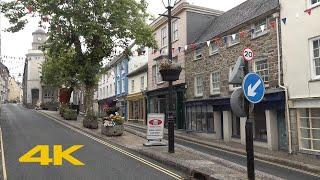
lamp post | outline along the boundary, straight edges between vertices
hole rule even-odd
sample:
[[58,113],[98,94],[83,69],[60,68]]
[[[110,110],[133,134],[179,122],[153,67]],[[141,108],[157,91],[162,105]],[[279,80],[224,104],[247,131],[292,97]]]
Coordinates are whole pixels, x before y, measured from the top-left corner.
[[[174,124],[173,105],[173,101],[172,103],[173,97],[173,87],[172,83],[174,78],[173,79],[169,79],[167,80],[169,83],[169,92],[168,101],[169,105],[167,114],[168,124],[168,151],[169,153],[173,153],[175,152],[174,145]],[[168,14],[160,14],[160,16],[164,16],[167,17],[168,21],[168,60],[172,65],[172,27],[171,29],[172,23],[172,18],[179,18],[177,17],[173,17],[171,13],[172,9],[176,3],[177,0],[162,0],[163,5],[164,5],[167,10]],[[178,78],[181,71],[181,69],[178,75],[178,76]]]

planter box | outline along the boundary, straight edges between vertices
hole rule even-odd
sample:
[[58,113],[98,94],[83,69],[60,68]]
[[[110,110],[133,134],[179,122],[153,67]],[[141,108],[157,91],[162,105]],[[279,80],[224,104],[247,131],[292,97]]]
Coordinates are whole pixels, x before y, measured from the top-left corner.
[[182,70],[181,68],[176,68],[178,69],[162,69],[159,71],[162,77],[162,80],[165,81],[175,81],[179,79],[180,74]]
[[77,120],[77,112],[78,111],[74,110],[68,109],[70,110],[65,110],[67,111],[63,113],[65,114],[63,114],[65,119],[68,120]]
[[85,128],[94,129],[98,129],[98,120],[89,120],[83,119],[83,125]]
[[120,136],[122,135],[124,130],[124,126],[122,125],[117,125],[108,127],[108,126],[106,127],[102,125],[101,126],[101,133],[107,136]]

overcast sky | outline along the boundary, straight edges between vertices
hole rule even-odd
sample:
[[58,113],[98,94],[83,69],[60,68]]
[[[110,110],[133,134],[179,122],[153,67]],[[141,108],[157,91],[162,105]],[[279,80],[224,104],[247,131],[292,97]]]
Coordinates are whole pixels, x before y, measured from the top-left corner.
[[[11,75],[17,78],[19,73],[22,75],[24,66],[24,60],[19,60],[18,57],[25,57],[26,52],[31,48],[32,38],[32,32],[36,30],[38,26],[39,19],[31,16],[28,19],[29,22],[25,29],[17,33],[10,33],[2,31],[9,26],[7,19],[6,20],[2,14],[1,16],[1,47],[2,57],[6,56],[11,57],[16,57],[16,59],[11,58],[13,59],[7,58],[3,60],[6,60],[4,64],[9,68]],[[195,5],[204,6],[210,8],[219,10],[226,11],[232,8],[245,1],[246,0],[222,0],[224,1],[218,0],[186,0],[190,3]],[[161,1],[162,0],[146,0],[149,4],[148,10],[150,14],[153,14],[156,18],[158,14],[165,12],[165,9]],[[21,81],[21,78],[18,79]]]

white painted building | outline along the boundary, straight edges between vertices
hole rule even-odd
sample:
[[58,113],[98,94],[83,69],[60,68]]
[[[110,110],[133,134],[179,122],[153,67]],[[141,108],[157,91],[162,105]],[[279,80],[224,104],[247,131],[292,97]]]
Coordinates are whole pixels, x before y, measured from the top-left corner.
[[41,66],[45,59],[43,52],[41,51],[41,47],[47,39],[47,34],[43,29],[39,29],[32,33],[33,39],[32,45],[32,49],[30,49],[26,55],[26,63],[24,73],[24,77],[23,88],[25,97],[24,98],[24,102],[28,107],[38,106],[41,104],[56,103],[57,97],[57,91],[48,87],[45,87],[41,82]]
[[136,52],[139,51],[137,46],[133,46],[132,50],[132,55],[129,60],[128,67],[128,86],[127,105],[127,109],[128,109],[127,113],[128,121],[137,122],[142,124],[146,124],[146,116],[147,110],[145,93],[147,89],[148,77],[148,55],[146,50],[142,49],[141,48],[140,53]]
[[[290,1],[292,0],[280,0],[281,8],[281,18],[282,44],[283,66],[284,83],[288,90],[288,96],[289,100],[288,106],[290,110],[289,137],[289,149],[292,151],[300,151],[310,153],[320,154],[320,25],[319,21],[320,13],[320,0]],[[310,14],[306,13],[307,8],[310,12]]]

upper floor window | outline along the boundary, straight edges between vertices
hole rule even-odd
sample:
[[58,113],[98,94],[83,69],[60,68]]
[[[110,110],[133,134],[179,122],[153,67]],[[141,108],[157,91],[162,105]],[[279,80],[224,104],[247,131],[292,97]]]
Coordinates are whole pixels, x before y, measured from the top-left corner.
[[144,80],[144,76],[141,76],[140,81],[141,88],[140,86],[141,90],[142,90],[146,89],[144,87],[145,85]]
[[195,91],[195,96],[203,96],[203,91],[204,89],[203,84],[204,78],[202,74],[200,75],[196,75],[195,80],[195,89],[194,93]]
[[122,79],[122,91],[120,92],[124,93],[125,91],[125,79]]
[[210,55],[213,55],[219,53],[219,48],[217,44],[215,43],[211,43],[210,46]]
[[203,49],[199,48],[195,50],[194,53],[194,60],[198,60],[202,58],[202,50]]
[[152,79],[153,85],[156,85],[157,81],[157,72],[156,68],[157,70],[156,65],[155,65],[153,66],[152,67]]
[[211,76],[211,82],[210,91],[212,95],[219,94],[220,94],[220,71],[216,71],[212,73]]
[[163,47],[167,46],[168,42],[167,35],[167,27],[165,27],[161,29],[161,47]]
[[267,59],[263,59],[259,60],[256,60],[255,63],[255,67],[256,73],[260,75],[265,84],[268,84],[269,82],[269,70],[268,63]]
[[263,35],[267,33],[267,22],[268,20],[266,19],[262,21],[261,21],[258,23],[253,25],[253,31],[251,36],[253,37],[251,38],[255,38]]
[[117,94],[120,94],[120,80],[118,80],[117,83]]
[[239,33],[234,33],[236,34],[232,34],[232,35],[228,37],[228,41],[227,44],[229,47],[237,44],[240,43],[240,38]]
[[131,92],[134,92],[135,86],[135,81],[133,80],[131,80]]
[[309,0],[310,6],[314,7],[315,6],[320,5],[320,0]]
[[172,41],[174,41],[178,40],[178,20],[176,20],[172,22],[172,33],[173,37],[172,35]]
[[316,38],[311,40],[312,45],[311,46],[312,50],[311,48],[311,53],[312,55],[311,54],[312,60],[313,68],[312,72],[313,70],[313,78],[318,79],[320,78],[320,37],[318,37]]

